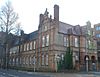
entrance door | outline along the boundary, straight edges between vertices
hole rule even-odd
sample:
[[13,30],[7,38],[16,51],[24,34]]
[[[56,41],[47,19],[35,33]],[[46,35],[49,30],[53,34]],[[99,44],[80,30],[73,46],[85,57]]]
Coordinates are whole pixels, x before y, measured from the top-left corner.
[[96,71],[96,60],[95,56],[91,56],[92,67],[92,71]]

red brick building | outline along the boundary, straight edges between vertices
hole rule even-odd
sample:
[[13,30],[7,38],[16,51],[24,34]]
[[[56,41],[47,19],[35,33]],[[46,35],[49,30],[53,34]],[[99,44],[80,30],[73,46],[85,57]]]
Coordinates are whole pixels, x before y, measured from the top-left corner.
[[[92,61],[92,57],[94,61],[97,61],[97,48],[96,50],[97,44],[96,46],[96,41],[94,38],[90,38],[93,37],[93,30],[91,27],[90,23],[88,22],[86,26],[82,26],[82,27],[78,25],[74,26],[63,22],[59,21],[59,7],[60,6],[56,5],[54,7],[54,18],[52,18],[51,14],[49,17],[49,13],[46,8],[46,10],[44,14],[40,14],[40,18],[38,30],[29,34],[22,34],[22,36],[20,38],[20,42],[15,43],[13,47],[10,50],[10,58],[9,63],[10,67],[14,67],[13,68],[17,67],[31,69],[35,71],[35,70],[42,71],[57,71],[57,61],[62,60],[63,60],[64,56],[67,51],[66,51],[69,46],[72,50],[73,58],[73,68],[77,69],[76,64],[77,64],[76,61],[78,61],[80,70],[85,68],[85,56],[88,55],[89,61]],[[90,66],[92,66],[92,62],[88,62],[90,63]],[[91,69],[93,68],[89,67],[90,70],[93,70]]]

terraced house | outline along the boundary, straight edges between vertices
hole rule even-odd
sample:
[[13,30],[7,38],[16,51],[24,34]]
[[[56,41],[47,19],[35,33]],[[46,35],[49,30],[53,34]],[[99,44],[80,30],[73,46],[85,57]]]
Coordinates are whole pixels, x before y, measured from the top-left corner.
[[[44,14],[40,14],[38,30],[33,32],[29,34],[25,34],[22,32],[21,36],[16,41],[13,46],[10,50],[10,53],[9,66],[14,68],[17,67],[29,69],[41,71],[57,71],[57,63],[59,60],[63,60],[68,47],[72,50],[73,68],[77,69],[75,68],[85,69],[86,62],[85,59],[87,55],[88,57],[90,66],[89,68],[91,71],[92,63],[98,64],[97,63],[97,48],[96,41],[93,34],[94,30],[91,27],[90,21],[89,23],[88,21],[86,26],[82,26],[78,25],[74,26],[63,22],[59,21],[59,7],[58,5],[54,5],[54,18],[52,18],[51,14],[49,17],[49,13],[46,8],[46,10]],[[78,67],[77,65],[78,63]]]

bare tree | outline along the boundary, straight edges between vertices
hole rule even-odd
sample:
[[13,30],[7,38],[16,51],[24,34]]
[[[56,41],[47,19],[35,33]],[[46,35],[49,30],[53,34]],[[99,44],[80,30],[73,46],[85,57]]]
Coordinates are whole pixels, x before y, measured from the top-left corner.
[[5,37],[6,38],[2,40],[4,40],[5,48],[5,54],[4,65],[8,70],[9,62],[9,50],[11,46],[11,38],[12,38],[10,34],[10,33],[14,32],[13,33],[15,32],[16,33],[20,32],[20,23],[17,22],[18,18],[19,18],[17,13],[15,12],[14,11],[14,10],[10,2],[8,0],[7,4],[6,2],[4,6],[2,6],[2,8],[0,10],[0,29],[1,31],[6,33]]
[[18,18],[19,18],[17,13],[15,12],[14,11],[13,6],[12,8],[11,2],[7,2],[7,4],[6,2],[4,6],[2,6],[0,13],[0,30],[7,33],[7,34],[11,33],[15,28],[16,30],[16,25],[18,25],[18,21],[17,23]]
[[15,28],[13,32],[15,33],[13,34],[20,36],[21,34],[22,26],[21,28],[21,23],[18,23]]

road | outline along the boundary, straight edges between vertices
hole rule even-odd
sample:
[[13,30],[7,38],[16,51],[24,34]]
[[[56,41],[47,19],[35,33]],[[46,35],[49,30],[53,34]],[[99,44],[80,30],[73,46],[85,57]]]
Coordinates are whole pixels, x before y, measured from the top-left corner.
[[47,72],[49,73],[45,72],[28,72],[24,71],[10,70],[5,70],[1,69],[3,70],[0,69],[0,77],[100,77],[100,72],[93,72],[85,73],[87,72],[82,73],[84,72],[80,73],[53,73]]
[[0,70],[0,77],[51,77],[47,75],[47,76],[42,74],[38,74],[26,72],[23,72],[15,70]]

